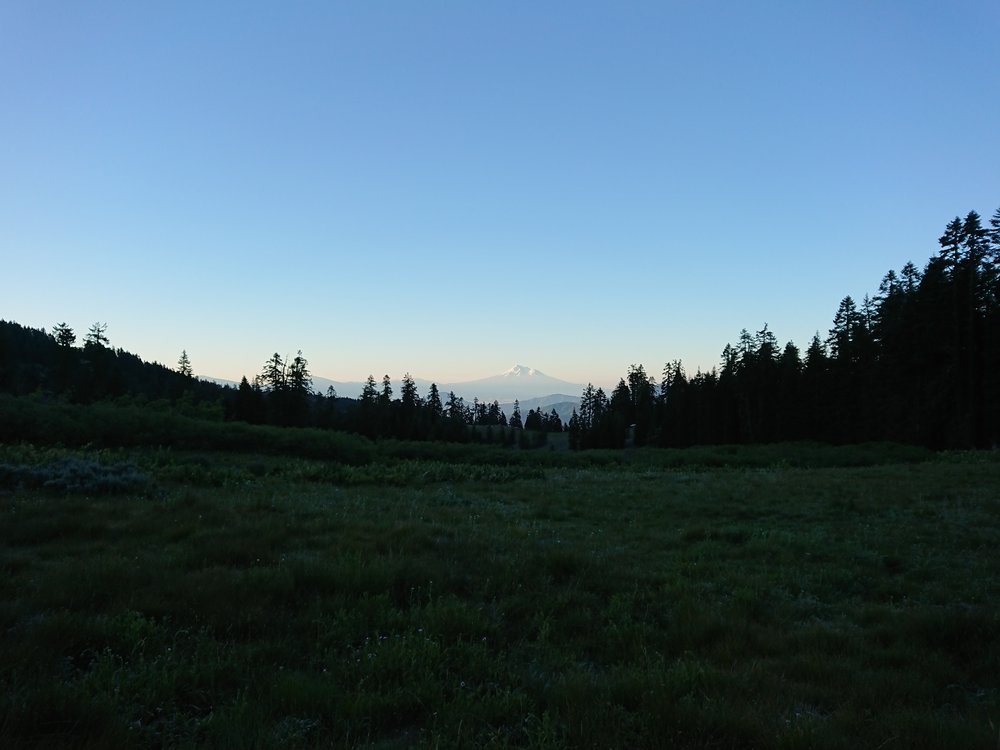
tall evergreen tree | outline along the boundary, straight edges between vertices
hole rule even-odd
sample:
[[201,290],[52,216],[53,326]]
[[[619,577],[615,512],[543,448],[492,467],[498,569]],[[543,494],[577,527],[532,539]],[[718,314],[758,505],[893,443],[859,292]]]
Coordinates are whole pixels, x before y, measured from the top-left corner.
[[966,261],[978,273],[981,265],[988,254],[990,233],[982,224],[981,216],[975,211],[970,211],[963,221],[961,233],[963,254]]
[[177,364],[177,372],[187,377],[192,377],[192,368],[190,360],[185,350],[182,351]]
[[568,441],[570,450],[578,450],[581,446],[581,430],[580,419],[575,408],[573,408],[568,424]]
[[963,227],[961,219],[956,216],[947,226],[944,233],[938,240],[941,247],[941,256],[947,263],[949,268],[955,268],[961,263],[961,251],[963,239]]
[[449,421],[460,426],[466,424],[466,411],[463,397],[459,397],[451,390],[448,396],[446,407],[446,415]]
[[913,262],[907,262],[901,270],[902,287],[905,294],[910,295],[916,292],[922,278],[922,275]]
[[540,410],[530,409],[525,419],[523,426],[525,430],[542,431],[543,427]]
[[841,302],[833,321],[833,327],[829,333],[827,344],[834,360],[849,364],[856,355],[854,345],[861,321],[861,317],[857,310],[854,300],[848,294]]
[[827,366],[827,351],[817,331],[811,340],[807,350],[804,366],[807,371],[820,372],[825,370]]
[[404,374],[401,386],[401,403],[404,410],[408,412],[415,411],[419,405],[420,401],[415,383],[411,376],[408,372]]
[[391,379],[388,374],[384,374],[382,381],[382,390],[379,396],[379,405],[383,408],[388,408],[392,398],[393,392],[391,385]]
[[264,391],[276,392],[284,390],[287,384],[286,377],[286,366],[284,361],[280,354],[275,352],[265,363],[261,372],[258,381]]
[[642,445],[649,441],[655,420],[656,398],[656,389],[653,378],[648,375],[641,364],[631,364],[628,369],[627,380],[631,402],[631,414],[630,423],[635,424],[635,444]]
[[623,378],[620,378],[618,384],[612,392],[610,400],[610,408],[622,416],[623,421],[627,424],[632,424],[634,421],[634,407],[632,401],[632,395],[628,385]]
[[519,404],[517,398],[514,403],[512,414],[508,422],[509,427],[519,430],[524,428],[523,427]]
[[506,425],[506,417],[501,409],[498,401],[494,400],[487,408],[487,423],[494,426],[501,425]]
[[76,341],[76,336],[72,328],[63,322],[56,325],[53,329],[52,333],[56,341],[60,346],[68,348],[73,346]]
[[578,425],[582,435],[589,431],[595,424],[595,405],[597,389],[592,384],[588,382],[583,391],[580,401],[580,406],[578,416]]
[[438,389],[435,383],[431,383],[426,403],[427,409],[431,417],[432,422],[440,418],[443,413],[443,407]]
[[312,379],[311,374],[308,368],[308,362],[304,357],[300,349],[288,368],[287,377],[287,387],[294,394],[304,397],[312,394]]
[[360,396],[360,402],[364,405],[375,406],[378,397],[378,393],[375,380],[372,374],[370,374],[367,379]]
[[991,228],[988,232],[994,256],[1000,249],[1000,208],[998,208],[990,219],[989,221]]
[[109,340],[107,334],[108,323],[95,322],[89,329],[85,341],[85,347],[109,348]]

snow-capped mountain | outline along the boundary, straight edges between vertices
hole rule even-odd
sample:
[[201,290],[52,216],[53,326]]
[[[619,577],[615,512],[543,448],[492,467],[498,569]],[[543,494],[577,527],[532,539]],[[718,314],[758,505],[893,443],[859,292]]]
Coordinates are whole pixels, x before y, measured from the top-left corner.
[[524,365],[517,364],[498,376],[504,378],[514,378],[549,377],[540,371]]
[[518,364],[498,375],[476,380],[438,386],[442,392],[453,391],[468,401],[476,397],[481,401],[489,401],[512,402],[516,399],[521,400],[537,399],[555,394],[580,394],[584,386],[549,376],[539,370]]

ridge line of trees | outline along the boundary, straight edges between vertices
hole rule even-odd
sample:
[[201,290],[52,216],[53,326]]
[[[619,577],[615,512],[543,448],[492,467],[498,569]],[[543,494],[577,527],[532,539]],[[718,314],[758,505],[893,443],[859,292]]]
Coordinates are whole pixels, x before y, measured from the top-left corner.
[[666,363],[658,380],[634,363],[609,395],[590,383],[584,388],[579,408],[564,426],[557,413],[531,409],[524,418],[516,401],[509,419],[496,401],[467,403],[452,391],[442,398],[435,383],[423,399],[408,372],[395,399],[388,374],[379,383],[370,375],[358,399],[342,398],[331,387],[324,396],[314,392],[308,362],[300,351],[291,359],[274,352],[251,382],[244,376],[236,389],[193,378],[190,359],[183,349],[175,371],[110,346],[107,323],[93,323],[79,348],[74,330],[62,321],[49,333],[0,320],[0,392],[19,394],[41,392],[84,403],[102,399],[187,400],[222,418],[290,426],[307,425],[352,431],[374,438],[467,441],[497,428],[506,442],[517,429],[540,435],[567,428],[571,448],[621,447],[627,444],[677,447],[705,444],[814,440],[837,443],[885,440],[936,447],[995,447],[1000,435],[1000,208],[985,225],[976,211],[950,221],[938,241],[940,249],[920,271],[912,262],[885,274],[874,297],[865,296],[859,306],[851,295],[842,298],[825,338],[817,331],[803,354],[791,340],[782,347],[767,324],[754,333],[742,329],[737,343],[724,346],[719,367],[689,377],[679,359]]
[[875,297],[864,296],[860,307],[850,295],[842,298],[826,337],[814,334],[804,356],[791,340],[782,347],[767,324],[753,334],[742,329],[738,342],[724,347],[720,367],[688,377],[680,360],[665,364],[659,383],[634,364],[609,397],[589,383],[582,393],[580,409],[570,418],[570,442],[573,447],[620,447],[628,443],[680,447],[701,444],[748,443],[807,440],[841,443],[885,440],[936,447],[995,447],[1000,439],[1000,208],[985,225],[976,211],[950,221],[938,241],[941,250],[930,258],[921,272],[912,262],[884,274]]

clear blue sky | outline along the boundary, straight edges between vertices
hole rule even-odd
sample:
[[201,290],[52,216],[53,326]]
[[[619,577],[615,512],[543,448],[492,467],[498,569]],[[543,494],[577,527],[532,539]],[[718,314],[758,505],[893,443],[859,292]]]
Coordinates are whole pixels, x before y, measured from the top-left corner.
[[60,2],[8,0],[0,4],[0,317],[47,329],[64,319],[82,335],[93,321],[107,321],[111,344],[172,366],[186,348],[197,373],[235,379],[258,372],[269,354],[304,352],[315,374],[342,380],[404,373],[445,382],[492,375],[519,361],[570,381],[612,384],[635,362],[658,375],[665,361],[682,358],[690,372],[717,365],[723,345],[767,323],[782,343],[792,338],[803,350],[816,329],[825,336],[842,296],[873,293],[886,270],[927,261],[948,219],[973,209],[988,217],[1000,204],[1000,2],[984,1],[678,2]]

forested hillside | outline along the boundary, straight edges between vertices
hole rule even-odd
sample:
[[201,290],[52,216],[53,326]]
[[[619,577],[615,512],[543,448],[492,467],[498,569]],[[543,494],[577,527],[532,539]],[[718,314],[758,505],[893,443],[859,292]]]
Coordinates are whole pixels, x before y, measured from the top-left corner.
[[767,324],[753,334],[743,329],[738,341],[723,348],[720,369],[688,375],[680,361],[666,363],[658,382],[634,365],[609,396],[591,385],[584,391],[580,412],[570,423],[572,445],[610,447],[625,444],[632,424],[635,442],[667,446],[721,443],[754,443],[808,439],[838,443],[885,440],[942,447],[990,447],[1000,436],[1000,208],[985,227],[976,211],[950,222],[939,240],[940,252],[929,259],[921,272],[912,262],[884,275],[874,296],[866,295],[859,305],[851,296],[843,297],[826,337],[816,334],[803,353],[792,341],[782,346]]

